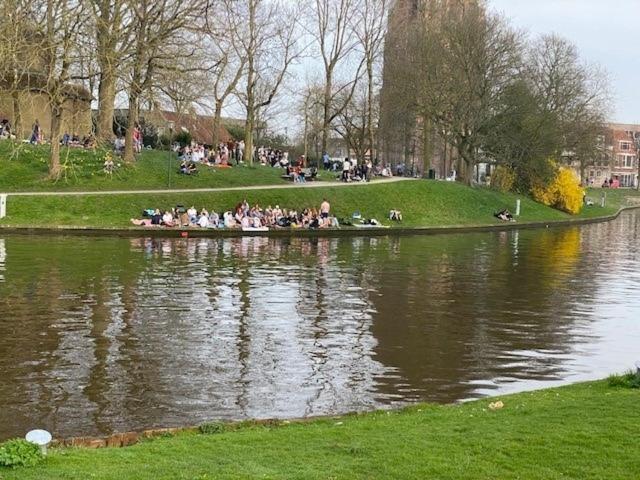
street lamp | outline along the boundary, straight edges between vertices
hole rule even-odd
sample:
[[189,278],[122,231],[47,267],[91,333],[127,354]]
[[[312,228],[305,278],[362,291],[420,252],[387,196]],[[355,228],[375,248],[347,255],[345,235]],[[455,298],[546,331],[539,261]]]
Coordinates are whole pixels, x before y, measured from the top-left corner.
[[640,132],[635,132],[634,135],[633,133],[636,147],[636,156],[637,168],[636,189],[640,191]]
[[169,130],[169,134],[168,155],[168,188],[171,188],[171,175],[172,159],[173,149],[172,151],[173,135],[173,127],[170,123]]

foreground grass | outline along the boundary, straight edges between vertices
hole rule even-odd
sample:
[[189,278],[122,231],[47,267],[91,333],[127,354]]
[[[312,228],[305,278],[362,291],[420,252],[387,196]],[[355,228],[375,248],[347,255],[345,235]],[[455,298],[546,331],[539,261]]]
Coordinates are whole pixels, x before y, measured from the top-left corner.
[[216,479],[256,478],[343,479],[425,479],[623,479],[640,478],[640,458],[637,432],[640,425],[640,391],[626,388],[610,388],[605,381],[503,397],[504,409],[493,411],[488,408],[491,399],[454,406],[420,406],[393,413],[382,412],[275,427],[246,426],[226,433],[210,435],[186,434],[150,441],[124,449],[87,450],[73,449],[53,451],[41,467],[0,471],[0,476],[6,480],[49,479]]
[[[489,189],[471,188],[458,184],[422,180],[385,184],[372,184],[363,186],[257,190],[244,192],[233,191],[227,192],[177,194],[160,193],[143,195],[35,197],[8,197],[8,216],[0,222],[9,226],[61,226],[130,227],[130,218],[139,217],[143,209],[152,208],[168,209],[178,204],[222,212],[231,209],[245,197],[252,204],[269,205],[300,209],[307,207],[318,207],[324,198],[328,198],[337,217],[348,218],[358,210],[364,217],[385,220],[390,209],[401,209],[404,216],[403,226],[474,226],[501,223],[493,217],[493,213],[503,208],[515,209],[517,195],[497,192]],[[548,221],[567,220],[570,216],[522,197],[522,214],[518,222]],[[592,207],[593,211],[603,215],[615,210]]]
[[63,178],[56,182],[47,179],[49,147],[0,141],[0,192],[35,191],[81,191],[158,189],[177,188],[181,189],[230,187],[254,185],[286,184],[281,178],[282,170],[259,166],[251,167],[243,166],[226,169],[220,169],[201,167],[197,176],[177,175],[179,164],[176,156],[163,151],[144,151],[133,166],[126,166],[116,157],[114,161],[121,164],[111,176],[103,172],[106,151],[98,149],[94,151],[74,148],[62,148],[61,157],[64,174]]

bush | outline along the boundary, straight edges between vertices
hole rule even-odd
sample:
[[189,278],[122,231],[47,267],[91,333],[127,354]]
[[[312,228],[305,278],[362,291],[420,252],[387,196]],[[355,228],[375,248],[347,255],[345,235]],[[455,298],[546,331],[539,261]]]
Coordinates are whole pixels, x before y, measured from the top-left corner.
[[203,434],[217,434],[225,432],[226,428],[224,424],[219,422],[214,422],[210,423],[206,423],[199,426],[199,432]]
[[513,169],[509,167],[500,165],[496,168],[491,177],[491,188],[504,192],[509,192],[513,190],[515,183],[516,175]]
[[608,385],[611,387],[618,387],[627,388],[640,389],[640,373],[629,372],[622,375],[613,375],[608,378]]
[[566,168],[561,167],[557,171],[552,181],[547,186],[540,182],[536,182],[532,185],[531,192],[534,199],[539,202],[571,214],[577,214],[581,212],[585,192],[574,172]]
[[0,466],[9,467],[34,466],[42,460],[43,456],[39,446],[22,439],[13,439],[0,444]]
[[176,133],[174,137],[174,141],[178,143],[182,146],[186,146],[191,145],[193,137],[192,136],[190,132],[186,131],[181,131],[177,133]]

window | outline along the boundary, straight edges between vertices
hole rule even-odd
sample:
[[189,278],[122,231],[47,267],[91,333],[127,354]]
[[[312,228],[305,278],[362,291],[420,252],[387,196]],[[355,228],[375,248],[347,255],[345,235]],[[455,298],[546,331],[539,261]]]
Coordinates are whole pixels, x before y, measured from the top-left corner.
[[602,172],[599,170],[597,170],[596,173],[596,177],[601,177]]
[[620,154],[619,153],[616,157],[615,166],[617,167],[626,168],[630,168],[634,167],[636,158],[634,155]]
[[631,142],[627,141],[620,141],[620,150],[624,151],[628,151],[631,150]]
[[595,173],[592,169],[589,173],[589,178],[593,178],[595,175]]

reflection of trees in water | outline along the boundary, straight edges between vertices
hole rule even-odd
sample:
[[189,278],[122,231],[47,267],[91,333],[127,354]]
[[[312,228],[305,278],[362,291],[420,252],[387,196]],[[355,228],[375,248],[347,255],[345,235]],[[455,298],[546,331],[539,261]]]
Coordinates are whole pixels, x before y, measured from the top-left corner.
[[391,393],[402,387],[396,383],[405,381],[415,397],[445,401],[470,397],[478,387],[492,388],[491,379],[501,382],[517,379],[557,378],[562,369],[557,360],[571,350],[577,340],[571,332],[578,319],[572,314],[577,302],[588,303],[591,287],[588,282],[571,282],[579,274],[580,232],[577,228],[560,230],[501,233],[490,235],[445,236],[427,239],[409,238],[401,239],[405,262],[411,258],[411,267],[379,258],[382,296],[371,298],[379,313],[374,323],[373,332],[379,343],[376,358],[387,366],[399,368],[403,379],[390,379],[383,391]]
[[[59,432],[72,417],[82,426],[92,425],[91,416],[95,406],[83,390],[90,387],[93,364],[101,362],[99,356],[94,358],[93,351],[99,354],[102,342],[99,334],[107,325],[101,295],[103,280],[123,255],[122,244],[76,238],[73,249],[68,248],[67,242],[59,238],[48,238],[46,242],[39,238],[13,237],[8,240],[9,257],[13,261],[8,271],[11,286],[0,292],[0,310],[5,321],[0,323],[0,337],[9,339],[15,347],[14,353],[2,348],[3,355],[0,359],[0,372],[4,382],[11,390],[11,395],[0,395],[7,407],[0,409],[17,419],[13,434],[23,434],[22,430],[38,424]],[[21,410],[15,416],[11,412],[15,409]],[[3,364],[10,358],[12,365]],[[11,425],[0,421],[5,426]]]

